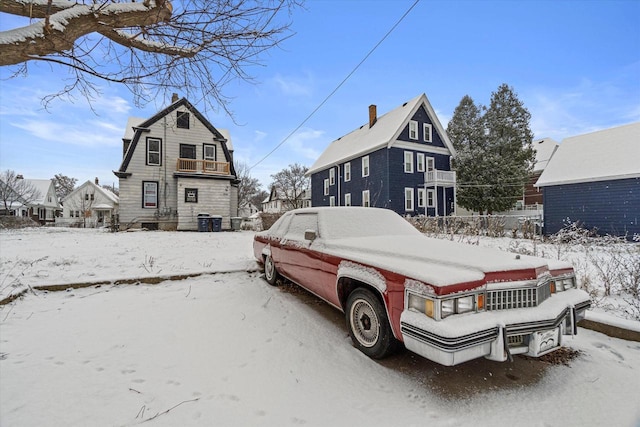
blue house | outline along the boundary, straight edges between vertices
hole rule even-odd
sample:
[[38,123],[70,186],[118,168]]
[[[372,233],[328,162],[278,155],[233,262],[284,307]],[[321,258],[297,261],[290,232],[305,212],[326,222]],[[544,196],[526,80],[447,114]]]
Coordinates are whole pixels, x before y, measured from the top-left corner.
[[564,227],[567,222],[579,222],[586,228],[597,228],[599,233],[631,237],[635,234],[640,234],[640,122],[564,139],[535,185],[543,189],[544,209],[544,231],[547,235],[555,233]]
[[454,214],[456,173],[451,170],[451,160],[456,152],[425,94],[422,94],[378,118],[376,105],[369,106],[369,121],[350,133],[333,141],[311,167],[308,173],[311,178],[312,206],[366,206],[388,208],[402,215],[444,216]]

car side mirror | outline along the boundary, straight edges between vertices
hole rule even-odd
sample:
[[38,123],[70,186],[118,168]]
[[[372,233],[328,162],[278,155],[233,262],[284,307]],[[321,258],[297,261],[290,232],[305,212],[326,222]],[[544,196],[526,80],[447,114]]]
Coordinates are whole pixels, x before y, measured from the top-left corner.
[[311,241],[311,242],[315,240],[317,236],[315,231],[311,230],[305,230],[305,232],[304,236],[305,240]]

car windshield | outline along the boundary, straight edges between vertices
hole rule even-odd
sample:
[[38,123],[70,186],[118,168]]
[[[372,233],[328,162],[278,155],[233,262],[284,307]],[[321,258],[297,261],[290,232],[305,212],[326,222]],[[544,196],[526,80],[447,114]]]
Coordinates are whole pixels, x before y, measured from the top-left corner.
[[397,236],[420,234],[417,230],[401,217],[393,211],[385,209],[369,208],[344,208],[334,207],[323,211],[320,217],[320,234],[323,239],[334,239],[355,238],[390,235]]

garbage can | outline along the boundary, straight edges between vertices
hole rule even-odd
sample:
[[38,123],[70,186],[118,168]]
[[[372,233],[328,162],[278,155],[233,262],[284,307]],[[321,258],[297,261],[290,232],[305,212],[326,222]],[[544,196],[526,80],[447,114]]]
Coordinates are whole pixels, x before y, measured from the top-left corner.
[[212,226],[211,231],[216,232],[220,232],[222,228],[222,216],[214,215],[212,217],[211,215]]
[[233,231],[237,231],[240,230],[242,221],[242,218],[240,217],[233,217],[230,219],[231,223],[231,228]]
[[210,228],[211,218],[210,214],[206,213],[199,213],[197,216],[198,228],[198,232],[205,232],[209,231]]

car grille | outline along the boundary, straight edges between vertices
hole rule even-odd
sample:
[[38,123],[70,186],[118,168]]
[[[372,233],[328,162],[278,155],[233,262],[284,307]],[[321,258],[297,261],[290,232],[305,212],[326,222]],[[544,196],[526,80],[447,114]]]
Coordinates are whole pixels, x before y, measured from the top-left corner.
[[540,286],[535,287],[512,289],[487,291],[487,295],[486,310],[502,310],[520,308],[526,308],[535,307],[551,296],[551,290],[550,281],[547,281]]

